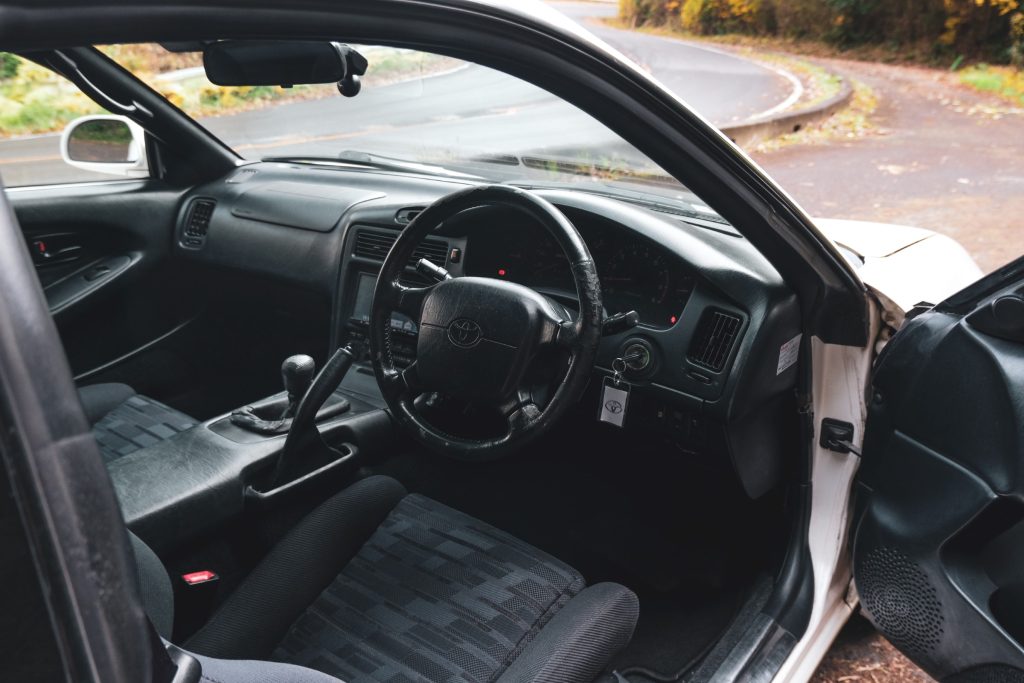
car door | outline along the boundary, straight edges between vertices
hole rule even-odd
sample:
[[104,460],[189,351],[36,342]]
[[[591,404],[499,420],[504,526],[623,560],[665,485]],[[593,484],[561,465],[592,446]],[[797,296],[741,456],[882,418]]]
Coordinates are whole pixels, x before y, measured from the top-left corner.
[[859,480],[854,550],[855,582],[865,614],[894,645],[940,681],[1024,681],[1024,262],[1022,258],[904,324],[877,361],[868,403],[869,409]]
[[46,65],[41,55],[31,58],[4,53],[2,62],[5,68],[0,88],[6,107],[0,134],[0,172],[11,205],[23,230],[24,240],[77,379],[84,382],[114,379],[161,389],[167,378],[181,376],[181,367],[165,354],[161,361],[144,360],[141,351],[166,338],[197,314],[197,299],[188,295],[187,278],[171,258],[174,230],[184,189],[157,179],[159,163],[147,163],[147,136],[142,127],[124,117],[116,117],[100,104],[84,90]]

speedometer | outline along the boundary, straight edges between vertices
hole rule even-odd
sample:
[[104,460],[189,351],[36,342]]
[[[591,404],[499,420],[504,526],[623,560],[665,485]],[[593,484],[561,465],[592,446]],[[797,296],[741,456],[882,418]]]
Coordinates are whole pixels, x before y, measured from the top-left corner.
[[682,267],[664,251],[652,244],[637,240],[614,240],[600,240],[594,251],[601,253],[597,258],[605,306],[610,313],[637,310],[642,324],[662,328],[670,327],[677,322],[693,289],[694,279],[682,271]]

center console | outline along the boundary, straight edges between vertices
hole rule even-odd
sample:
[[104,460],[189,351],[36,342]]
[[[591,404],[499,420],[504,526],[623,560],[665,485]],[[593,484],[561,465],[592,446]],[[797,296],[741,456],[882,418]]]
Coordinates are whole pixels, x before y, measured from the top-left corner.
[[[377,274],[368,272],[358,272],[355,278],[356,285],[346,325],[349,341],[354,342],[364,349],[363,357],[358,359],[363,362],[368,361],[368,329],[373,295],[377,280]],[[410,365],[415,359],[418,330],[417,324],[405,315],[394,311],[391,318],[392,338],[392,352],[396,365],[403,367]]]

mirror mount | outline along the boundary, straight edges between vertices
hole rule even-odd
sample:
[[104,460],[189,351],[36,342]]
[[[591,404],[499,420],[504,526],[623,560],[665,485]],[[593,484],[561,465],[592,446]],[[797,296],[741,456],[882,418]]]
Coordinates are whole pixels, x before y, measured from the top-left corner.
[[338,91],[344,96],[349,98],[357,96],[361,90],[361,78],[367,71],[369,64],[367,59],[360,53],[350,46],[336,43],[332,43],[338,50],[346,66],[344,77],[337,82]]

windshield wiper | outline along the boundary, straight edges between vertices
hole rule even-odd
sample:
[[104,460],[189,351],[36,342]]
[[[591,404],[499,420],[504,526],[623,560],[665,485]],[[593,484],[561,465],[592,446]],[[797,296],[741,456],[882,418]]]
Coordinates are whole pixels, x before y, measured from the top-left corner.
[[356,165],[374,169],[407,172],[471,180],[483,180],[482,177],[451,170],[438,165],[428,164],[367,152],[346,150],[333,157],[308,156],[290,157],[266,157],[262,161],[275,162],[300,162],[323,165],[350,166]]

